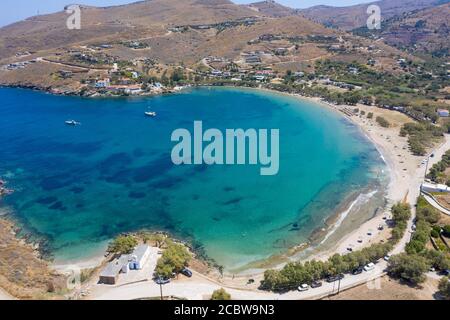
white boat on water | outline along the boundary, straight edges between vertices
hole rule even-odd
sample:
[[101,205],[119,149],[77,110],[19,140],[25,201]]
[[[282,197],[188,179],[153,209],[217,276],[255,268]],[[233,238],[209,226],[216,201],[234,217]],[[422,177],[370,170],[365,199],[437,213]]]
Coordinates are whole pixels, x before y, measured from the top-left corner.
[[64,122],[66,123],[65,124],[73,126],[81,125],[81,123],[74,120],[68,120]]
[[148,111],[149,112],[145,112],[145,116],[146,115],[150,117],[156,117],[157,113],[156,115],[156,112],[152,112]]

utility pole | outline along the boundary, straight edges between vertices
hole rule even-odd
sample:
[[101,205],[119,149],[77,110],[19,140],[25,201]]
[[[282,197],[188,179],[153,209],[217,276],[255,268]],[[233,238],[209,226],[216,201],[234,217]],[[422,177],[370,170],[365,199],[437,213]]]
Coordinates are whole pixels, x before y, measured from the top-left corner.
[[424,179],[425,181],[428,169],[429,163],[431,156],[432,155],[429,155],[426,162],[425,169]]
[[334,294],[335,290],[336,280],[335,282],[334,280],[333,285],[332,296]]
[[162,283],[160,283],[160,293],[161,301],[164,300],[163,296]]
[[340,293],[341,279],[339,276],[338,289],[337,295],[338,294]]

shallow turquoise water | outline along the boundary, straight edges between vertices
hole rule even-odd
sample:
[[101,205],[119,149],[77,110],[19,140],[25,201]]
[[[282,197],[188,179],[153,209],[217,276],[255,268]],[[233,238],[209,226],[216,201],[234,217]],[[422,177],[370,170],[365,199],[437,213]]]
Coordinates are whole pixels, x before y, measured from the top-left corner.
[[[50,248],[58,260],[84,259],[102,247],[106,241],[121,232],[145,228],[167,231],[192,241],[220,264],[230,268],[278,253],[306,240],[313,230],[322,226],[325,221],[350,193],[376,182],[381,160],[373,145],[351,124],[339,115],[315,104],[286,96],[258,91],[221,88],[204,88],[173,95],[150,98],[87,99],[72,97],[61,97],[19,89],[0,89],[0,137],[0,173],[17,191],[2,202],[13,209],[16,219],[35,234],[48,239]],[[280,128],[280,170],[277,176],[259,176],[259,166],[174,166],[170,159],[172,131],[177,128],[192,129],[194,120],[202,120],[204,128]],[[143,116],[149,105],[159,115],[153,119]],[[82,122],[82,126],[70,127],[63,124],[68,118]]]

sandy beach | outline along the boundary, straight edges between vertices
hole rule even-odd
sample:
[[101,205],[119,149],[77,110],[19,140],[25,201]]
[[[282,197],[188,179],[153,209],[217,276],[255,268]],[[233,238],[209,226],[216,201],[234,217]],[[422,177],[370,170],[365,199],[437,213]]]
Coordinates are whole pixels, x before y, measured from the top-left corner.
[[[435,163],[439,161],[442,155],[445,151],[450,149],[450,137],[446,135],[441,143],[431,152],[436,156],[432,158],[415,156],[410,153],[406,137],[400,137],[399,131],[402,124],[408,122],[413,122],[408,117],[398,112],[371,107],[363,105],[358,105],[352,108],[358,108],[366,113],[370,112],[374,112],[374,117],[368,120],[366,116],[357,116],[347,117],[360,128],[363,132],[376,146],[387,166],[390,176],[390,182],[386,194],[386,209],[382,212],[378,212],[376,216],[340,240],[332,251],[339,253],[346,253],[348,247],[355,249],[359,249],[365,246],[387,240],[390,233],[387,227],[380,231],[377,227],[386,225],[385,221],[382,217],[390,217],[390,207],[395,203],[401,201],[407,202],[413,207],[420,192],[420,186],[425,176],[425,172],[427,165],[423,163],[423,159],[429,161],[428,169]],[[376,123],[375,119],[378,115],[383,116],[392,124],[390,128],[383,128]],[[337,109],[344,108],[350,108],[345,106],[336,106]],[[372,233],[371,237],[367,233]]]
[[[355,115],[351,117],[343,115],[357,125],[361,130],[375,145],[386,165],[390,179],[385,195],[386,204],[384,210],[377,212],[374,217],[340,239],[332,249],[319,254],[318,258],[324,259],[334,253],[347,253],[349,248],[357,250],[375,243],[386,241],[390,234],[384,218],[390,218],[390,207],[397,202],[407,200],[409,194],[416,194],[418,191],[423,180],[425,169],[425,165],[420,165],[424,158],[415,156],[410,153],[406,137],[400,137],[399,132],[401,125],[407,122],[413,122],[408,117],[398,112],[362,105],[358,105],[353,107],[345,106],[326,105],[339,111],[345,108],[352,110],[355,108],[365,111],[366,115],[370,112],[374,112],[374,117],[368,120],[366,116]],[[380,115],[387,119],[392,125],[388,128],[384,128],[378,125],[375,120]],[[409,201],[411,205],[415,204],[413,199]],[[379,230],[380,225],[384,227],[384,230]]]

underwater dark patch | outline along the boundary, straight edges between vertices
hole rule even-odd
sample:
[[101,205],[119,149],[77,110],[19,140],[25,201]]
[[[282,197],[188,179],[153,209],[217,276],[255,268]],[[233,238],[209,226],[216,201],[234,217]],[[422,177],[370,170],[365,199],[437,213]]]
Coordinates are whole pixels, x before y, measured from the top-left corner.
[[141,199],[146,197],[146,194],[142,192],[130,192],[128,196],[129,198],[136,199]]
[[36,202],[40,204],[47,205],[48,205],[57,201],[59,199],[56,197],[50,196],[52,197],[42,197],[37,199]]

